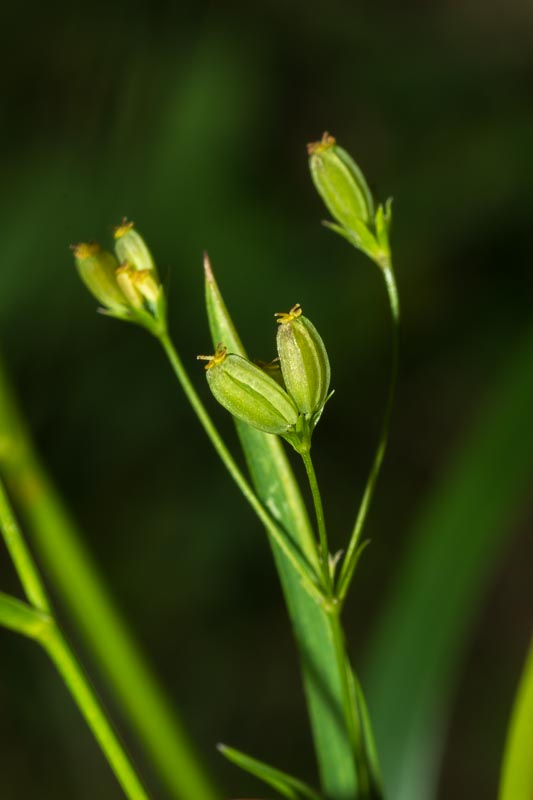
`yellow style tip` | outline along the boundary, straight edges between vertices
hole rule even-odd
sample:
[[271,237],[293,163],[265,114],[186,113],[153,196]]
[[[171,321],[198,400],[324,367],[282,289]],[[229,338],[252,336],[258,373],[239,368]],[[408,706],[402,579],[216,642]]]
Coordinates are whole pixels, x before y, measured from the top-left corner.
[[276,320],[278,324],[286,324],[291,322],[301,316],[302,312],[301,304],[297,303],[291,308],[289,312],[279,312],[275,313]]
[[215,354],[211,355],[198,355],[197,360],[207,361],[208,362],[205,367],[205,370],[208,370],[221,363],[225,360],[227,353],[227,348],[220,344],[217,347]]
[[113,232],[115,240],[118,240],[128,232],[133,229],[134,225],[133,221],[128,221],[126,217],[124,217],[120,225],[113,228]]
[[327,132],[324,132],[321,140],[316,142],[309,143],[307,146],[307,151],[309,155],[318,154],[323,152],[333,147],[336,143],[336,139]]
[[96,242],[85,243],[81,242],[76,244],[71,245],[70,247],[76,259],[80,260],[84,260],[97,254],[101,249],[100,245]]

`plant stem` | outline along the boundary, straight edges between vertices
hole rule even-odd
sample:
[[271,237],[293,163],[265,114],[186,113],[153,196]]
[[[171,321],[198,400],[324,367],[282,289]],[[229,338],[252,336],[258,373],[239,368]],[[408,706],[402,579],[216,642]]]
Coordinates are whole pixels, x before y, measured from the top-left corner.
[[58,627],[54,623],[41,638],[41,642],[56,666],[102,750],[125,794],[131,800],[150,800],[104,712],[80,666]]
[[232,456],[217,430],[200,398],[192,384],[168,333],[163,333],[158,337],[176,376],[200,423],[226,468],[245,498],[269,533],[283,551],[298,573],[304,586],[317,602],[324,603],[324,597],[316,581],[314,571],[300,551],[295,546],[287,535],[270,514],[259,499]]
[[330,628],[334,646],[335,657],[341,686],[344,714],[348,737],[354,757],[358,786],[356,800],[382,800],[382,794],[377,788],[373,779],[373,770],[365,746],[365,731],[358,704],[356,694],[353,687],[355,681],[346,648],[345,637],[340,616],[342,608],[338,605],[333,608],[330,617]]
[[351,536],[338,581],[337,596],[341,605],[344,601],[351,582],[357,561],[359,542],[373,495],[387,445],[390,422],[396,386],[398,369],[399,331],[400,313],[399,298],[392,266],[390,262],[381,267],[385,280],[392,317],[392,360],[390,377],[385,410],[380,436],[374,458]]
[[0,592],[0,625],[32,639],[39,639],[44,628],[50,624],[51,618],[48,613],[35,608],[27,603],[3,592]]
[[6,545],[26,595],[31,604],[40,611],[50,612],[50,606],[45,589],[30,552],[23,538],[10,506],[4,486],[0,481],[0,525]]
[[345,637],[340,616],[340,606],[335,604],[335,599],[333,595],[333,582],[329,567],[329,552],[325,519],[321,495],[315,471],[310,452],[305,452],[301,454],[307,472],[315,509],[323,567],[325,566],[324,577],[325,587],[333,601],[330,616],[330,627],[340,683],[344,714],[348,737],[354,754],[358,783],[358,800],[368,800],[371,796],[371,784],[369,767],[363,743],[363,733],[354,695],[351,686],[352,679],[349,673],[351,669],[346,649]]
[[329,551],[325,519],[321,495],[310,451],[301,453],[307,474],[313,499],[317,525],[319,541],[320,559],[323,577],[324,588],[331,598],[332,597],[333,587],[329,561]]

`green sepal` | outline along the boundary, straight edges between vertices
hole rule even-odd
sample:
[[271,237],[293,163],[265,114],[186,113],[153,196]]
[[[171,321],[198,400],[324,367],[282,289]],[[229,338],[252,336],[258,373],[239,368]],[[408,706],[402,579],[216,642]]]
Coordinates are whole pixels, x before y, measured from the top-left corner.
[[288,800],[323,800],[320,794],[300,780],[261,761],[245,754],[240,751],[222,744],[216,747],[223,756],[246,772],[261,780],[269,786],[277,791],[280,795]]
[[380,204],[377,209],[375,217],[375,225],[377,241],[381,249],[390,256],[390,230],[392,222],[392,198],[388,198],[384,206]]
[[361,251],[377,264],[382,269],[389,267],[389,254],[382,249],[374,235],[364,226],[360,226],[358,232],[351,231],[328,221],[323,221],[323,225],[343,238],[353,246]]
[[305,415],[300,414],[297,419],[296,425],[281,436],[300,454],[304,454],[309,452],[311,448],[312,427],[311,422]]

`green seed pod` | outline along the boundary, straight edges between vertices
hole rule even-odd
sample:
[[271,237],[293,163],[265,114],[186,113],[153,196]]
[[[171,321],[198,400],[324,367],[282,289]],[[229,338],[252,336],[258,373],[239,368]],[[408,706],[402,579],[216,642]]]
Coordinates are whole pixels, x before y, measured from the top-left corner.
[[259,367],[248,360],[236,354],[227,354],[226,348],[219,345],[214,356],[197,356],[201,360],[207,360],[206,375],[211,391],[220,404],[238,419],[266,433],[284,435],[290,432],[298,420],[298,411],[294,403],[282,387]]
[[297,304],[287,313],[279,313],[275,315],[278,319],[277,345],[283,377],[287,391],[294,401],[301,414],[312,420],[321,412],[327,399],[330,381],[330,364],[324,344],[314,325],[302,314],[301,305]]
[[134,270],[141,271],[150,271],[158,282],[156,267],[151,253],[144,240],[134,228],[134,223],[123,220],[122,224],[114,229],[115,247],[117,258],[120,263],[128,263]]
[[108,310],[122,314],[128,308],[128,302],[119,286],[115,275],[118,264],[115,258],[111,253],[101,250],[100,245],[93,243],[80,243],[72,247],[78,272],[83,282],[96,299]]
[[317,190],[334,219],[348,230],[357,232],[361,223],[367,225],[373,222],[374,213],[372,196],[361,170],[346,151],[337,145],[335,138],[324,132],[322,140],[308,145],[309,162],[312,178]]

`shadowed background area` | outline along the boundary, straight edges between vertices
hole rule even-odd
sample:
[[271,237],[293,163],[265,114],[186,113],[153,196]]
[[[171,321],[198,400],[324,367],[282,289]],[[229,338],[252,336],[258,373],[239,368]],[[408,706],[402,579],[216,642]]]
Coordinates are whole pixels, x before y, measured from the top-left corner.
[[[325,213],[308,176],[305,145],[328,128],[358,161],[378,199],[394,196],[393,249],[402,304],[401,370],[390,445],[366,532],[373,541],[362,559],[345,618],[350,647],[370,702],[391,799],[494,797],[509,711],[530,634],[533,603],[531,580],[533,506],[531,500],[533,370],[531,204],[533,120],[533,8],[516,0],[416,3],[316,3],[118,3],[11,5],[2,24],[0,347],[33,435],[57,485],[84,532],[85,542],[226,797],[261,796],[262,787],[224,762],[213,747],[221,739],[314,783],[316,776],[294,646],[265,535],[216,459],[154,342],[142,331],[96,315],[95,303],[78,281],[68,244],[95,238],[110,246],[111,228],[125,215],[136,222],[169,285],[171,331],[185,363],[229,440],[235,443],[231,421],[210,399],[196,355],[211,349],[203,302],[202,251],[207,248],[223,293],[251,355],[267,359],[274,357],[275,313],[299,302],[322,334],[330,354],[335,392],[315,436],[314,454],[335,549],[345,544],[378,435],[388,375],[390,326],[383,284],[377,268],[319,225]],[[120,798],[120,791],[56,674],[36,646],[0,629],[0,794],[4,799]],[[20,592],[5,551],[1,548],[0,589]]]

